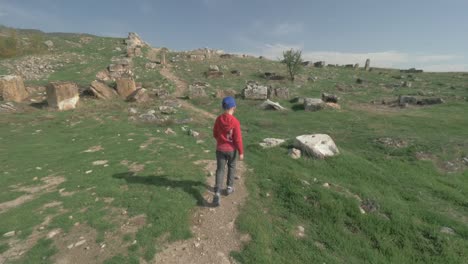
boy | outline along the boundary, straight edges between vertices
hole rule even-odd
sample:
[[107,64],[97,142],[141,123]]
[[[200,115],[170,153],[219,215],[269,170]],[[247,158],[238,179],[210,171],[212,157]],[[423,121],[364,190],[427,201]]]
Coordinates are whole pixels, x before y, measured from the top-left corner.
[[234,186],[233,188],[236,167],[237,151],[239,154],[239,159],[244,160],[242,137],[240,123],[233,115],[236,109],[236,103],[234,97],[225,97],[222,101],[222,108],[224,109],[224,113],[217,117],[213,129],[213,135],[217,142],[216,155],[217,160],[216,181],[214,189],[215,194],[213,200],[213,206],[220,206],[220,192],[222,185],[226,163],[228,167],[226,195],[230,195],[234,190]]

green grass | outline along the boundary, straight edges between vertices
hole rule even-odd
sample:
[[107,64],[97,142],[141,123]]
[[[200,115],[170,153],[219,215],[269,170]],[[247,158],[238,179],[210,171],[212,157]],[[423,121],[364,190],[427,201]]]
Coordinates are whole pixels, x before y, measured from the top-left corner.
[[[1,140],[0,159],[2,166],[1,188],[2,200],[13,199],[19,195],[12,186],[17,184],[28,185],[40,184],[34,177],[42,178],[49,175],[62,176],[67,180],[51,192],[43,194],[33,200],[2,214],[1,234],[14,230],[21,231],[20,238],[25,239],[49,215],[57,214],[44,232],[58,227],[68,233],[76,222],[90,226],[98,231],[97,242],[104,242],[104,232],[116,232],[124,222],[114,221],[119,218],[121,210],[126,210],[129,217],[141,214],[147,215],[147,222],[134,236],[140,242],[128,250],[133,258],[144,257],[149,260],[153,257],[157,250],[160,236],[168,234],[167,240],[171,241],[190,237],[190,209],[203,201],[201,195],[205,189],[205,174],[200,166],[192,164],[196,160],[209,158],[210,154],[204,154],[203,150],[207,145],[196,144],[195,139],[183,133],[179,126],[171,126],[179,135],[168,136],[161,132],[166,128],[157,125],[132,123],[128,121],[127,108],[126,104],[118,102],[99,104],[95,100],[85,101],[81,109],[67,112],[36,112],[24,114],[0,115],[0,136]],[[35,250],[54,250],[53,244],[41,243],[19,263],[29,263],[36,258]],[[145,165],[144,170],[134,175],[120,162],[124,160]],[[39,209],[45,204],[54,201],[61,201],[66,213],[55,210],[43,211]],[[100,144],[105,150],[93,153],[82,153],[89,148]],[[109,160],[109,167],[93,166],[92,162],[98,160]],[[140,145],[152,137],[157,139],[145,149],[141,150]],[[73,196],[63,197],[57,191],[63,188],[68,192],[75,192]],[[103,202],[106,197],[115,198],[111,204]],[[189,156],[187,149],[192,150],[197,156]],[[86,109],[91,108],[96,110],[95,114],[89,113]],[[0,244],[4,245],[6,238],[0,237]],[[184,149],[177,148],[176,145],[183,146]],[[85,174],[89,170],[93,170],[91,174]]]

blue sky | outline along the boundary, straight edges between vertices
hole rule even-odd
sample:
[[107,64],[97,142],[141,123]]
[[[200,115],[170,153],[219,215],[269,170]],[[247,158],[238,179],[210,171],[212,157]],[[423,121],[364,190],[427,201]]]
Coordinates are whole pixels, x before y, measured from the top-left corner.
[[40,29],[47,32],[81,32],[107,36],[124,36],[131,31],[136,32],[155,47],[167,47],[174,50],[186,50],[204,47],[222,49],[228,52],[244,53],[278,58],[284,50],[290,48],[301,49],[305,58],[313,61],[324,60],[328,63],[364,63],[366,58],[370,58],[373,66],[404,68],[413,67],[422,68],[428,71],[468,71],[468,0],[386,0],[287,0],[179,0],[165,1],[135,0],[131,1],[89,0],[72,1],[60,0],[0,0],[0,24],[15,27]]

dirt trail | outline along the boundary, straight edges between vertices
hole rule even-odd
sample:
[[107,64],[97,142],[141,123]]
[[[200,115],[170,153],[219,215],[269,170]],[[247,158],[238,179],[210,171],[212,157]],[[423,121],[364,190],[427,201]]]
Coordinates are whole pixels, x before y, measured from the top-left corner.
[[[221,206],[213,208],[210,205],[214,193],[210,190],[203,195],[207,203],[202,207],[197,208],[193,214],[192,219],[192,225],[191,229],[194,236],[192,239],[175,242],[167,245],[162,252],[157,253],[152,263],[161,264],[171,264],[175,263],[194,264],[207,264],[211,263],[215,264],[230,264],[235,262],[230,256],[230,251],[237,251],[242,249],[242,245],[250,240],[250,236],[240,234],[235,227],[235,222],[239,214],[240,207],[244,204],[247,196],[247,191],[244,182],[244,176],[246,169],[243,162],[238,162],[235,184],[235,192],[228,196],[221,195]],[[169,68],[161,70],[162,75],[171,80],[176,84],[176,96],[183,96],[187,88],[187,83],[176,77]],[[211,175],[206,182],[210,186],[214,186],[215,178],[214,173],[216,169],[216,161],[212,160],[198,161],[197,164],[204,165],[207,173]],[[205,117],[214,121],[216,116],[203,110],[199,109],[185,101],[180,100],[185,108],[201,114]]]
[[[183,80],[180,79],[172,73],[170,65],[165,68],[161,69],[160,73],[167,79],[173,81],[176,87],[176,90],[174,94],[177,97],[181,97],[185,96],[188,89],[188,83]],[[182,106],[184,108],[198,114],[199,115],[209,119],[213,119],[213,120],[217,117],[213,114],[198,108],[189,103],[184,100],[178,99]]]

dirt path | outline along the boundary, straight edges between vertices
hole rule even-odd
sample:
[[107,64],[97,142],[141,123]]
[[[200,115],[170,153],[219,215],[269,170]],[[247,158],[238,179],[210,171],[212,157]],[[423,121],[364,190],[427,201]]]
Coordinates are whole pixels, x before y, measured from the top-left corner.
[[[191,229],[194,236],[192,239],[180,241],[167,245],[162,252],[157,253],[152,263],[161,264],[171,264],[175,263],[194,264],[207,264],[211,263],[216,264],[230,264],[236,262],[230,256],[230,252],[241,250],[243,244],[250,240],[250,236],[240,234],[235,227],[235,222],[239,214],[240,207],[244,204],[247,196],[247,191],[244,182],[244,176],[246,169],[243,162],[238,162],[234,193],[228,196],[221,195],[221,206],[214,208],[210,206],[212,200],[213,194],[212,190],[207,191],[203,196],[208,203],[203,206],[196,209],[192,217],[192,225]],[[176,84],[176,95],[183,96],[187,88],[187,83],[176,77],[169,68],[161,70],[162,75],[171,80]],[[207,173],[211,175],[206,182],[210,186],[214,186],[215,179],[214,175],[216,168],[216,161],[212,160],[196,162],[197,164],[204,165]],[[196,112],[211,120],[215,120],[216,116],[203,110],[199,109],[185,101],[180,100],[182,104],[185,108]]]
[[[167,79],[173,81],[176,87],[176,90],[174,94],[177,97],[181,97],[185,96],[188,89],[188,83],[183,80],[180,79],[176,76],[175,76],[171,70],[172,69],[169,65],[165,68],[161,69],[160,73]],[[184,100],[178,99],[182,106],[184,108],[198,114],[200,116],[202,116],[209,119],[213,119],[213,122],[216,117],[214,114],[208,112],[198,108],[189,103]]]

